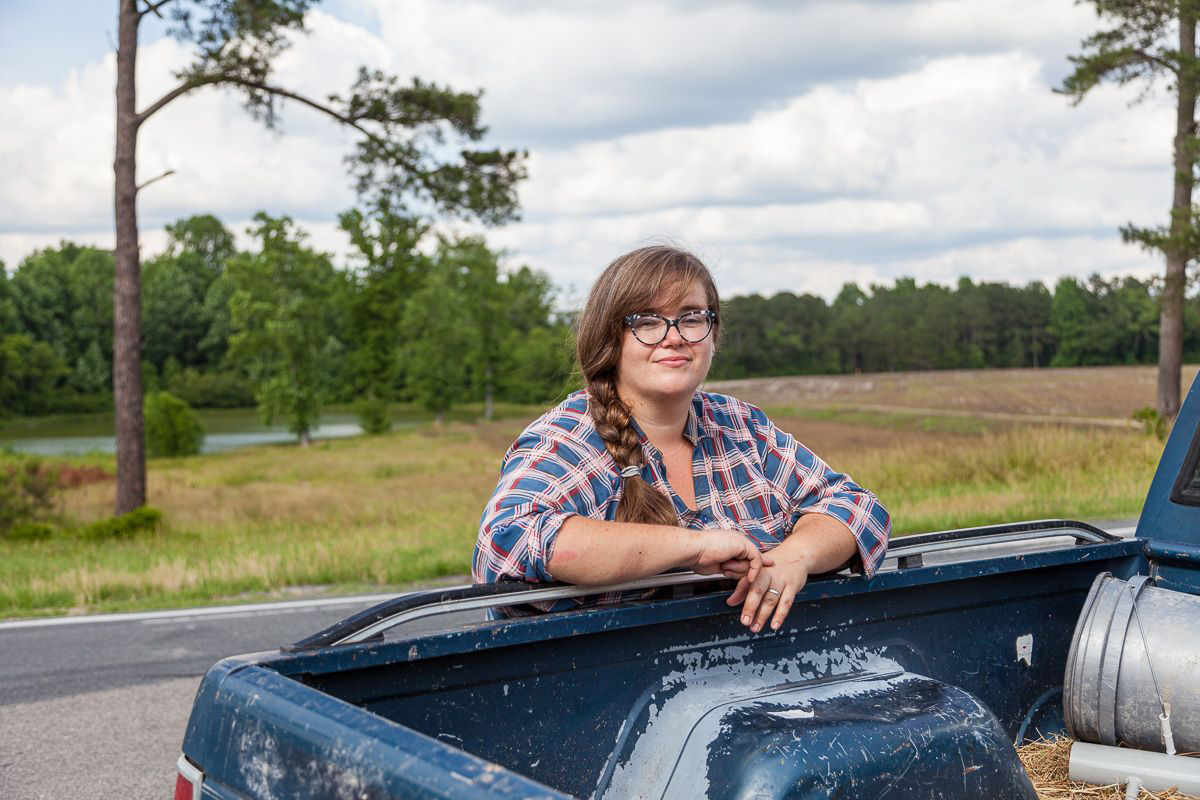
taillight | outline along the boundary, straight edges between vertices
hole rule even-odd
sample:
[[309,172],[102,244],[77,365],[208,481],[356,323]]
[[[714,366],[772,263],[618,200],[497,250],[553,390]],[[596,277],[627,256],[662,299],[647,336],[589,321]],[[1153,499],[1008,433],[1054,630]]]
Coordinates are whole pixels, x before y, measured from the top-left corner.
[[177,776],[173,800],[200,800],[203,777],[203,773],[188,761],[182,754],[177,761]]

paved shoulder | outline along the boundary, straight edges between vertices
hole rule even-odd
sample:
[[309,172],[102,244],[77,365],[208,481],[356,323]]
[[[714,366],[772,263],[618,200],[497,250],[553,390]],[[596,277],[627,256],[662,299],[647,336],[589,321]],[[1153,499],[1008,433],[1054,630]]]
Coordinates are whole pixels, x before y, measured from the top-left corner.
[[184,728],[200,680],[195,676],[24,703],[0,705],[0,775],[0,797],[10,800],[48,800],[122,797],[131,800],[156,800],[171,796],[174,786],[174,767],[180,752]]

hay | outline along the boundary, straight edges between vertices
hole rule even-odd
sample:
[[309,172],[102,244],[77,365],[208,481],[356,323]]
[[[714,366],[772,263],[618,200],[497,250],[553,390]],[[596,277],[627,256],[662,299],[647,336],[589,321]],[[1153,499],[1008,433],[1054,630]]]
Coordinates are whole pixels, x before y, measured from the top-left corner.
[[[1070,751],[1073,740],[1062,736],[1030,743],[1018,748],[1018,754],[1041,800],[1125,800],[1125,787],[1117,785],[1099,786],[1070,781],[1067,777]],[[1154,793],[1143,788],[1139,795],[1140,800],[1197,800],[1195,795],[1185,795],[1173,790]]]

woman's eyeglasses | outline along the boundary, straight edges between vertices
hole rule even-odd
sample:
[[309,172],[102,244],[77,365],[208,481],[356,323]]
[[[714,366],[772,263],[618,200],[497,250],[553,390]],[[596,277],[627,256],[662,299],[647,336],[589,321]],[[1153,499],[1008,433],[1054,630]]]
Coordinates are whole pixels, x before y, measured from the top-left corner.
[[705,339],[711,331],[717,315],[711,310],[688,311],[673,320],[654,313],[637,313],[626,316],[623,321],[632,331],[636,339],[644,345],[652,346],[657,345],[665,339],[671,327],[675,327],[682,339],[690,343],[697,343]]

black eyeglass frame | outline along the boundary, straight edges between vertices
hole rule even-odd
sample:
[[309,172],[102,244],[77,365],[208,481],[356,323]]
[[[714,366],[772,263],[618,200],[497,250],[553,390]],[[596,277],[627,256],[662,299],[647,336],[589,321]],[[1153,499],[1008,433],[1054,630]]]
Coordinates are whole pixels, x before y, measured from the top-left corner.
[[[671,327],[674,327],[684,341],[691,344],[695,344],[703,341],[711,334],[716,322],[717,314],[710,309],[688,311],[673,319],[654,313],[634,313],[624,317],[624,324],[629,327],[636,339],[641,343],[648,346],[655,346],[661,343],[669,334]],[[638,335],[633,326],[636,321],[648,318],[656,319],[666,323],[663,334],[658,340],[651,342],[644,341]],[[698,339],[692,340],[685,336],[679,324],[682,319],[695,314],[703,315],[707,319],[709,324],[705,334]]]

